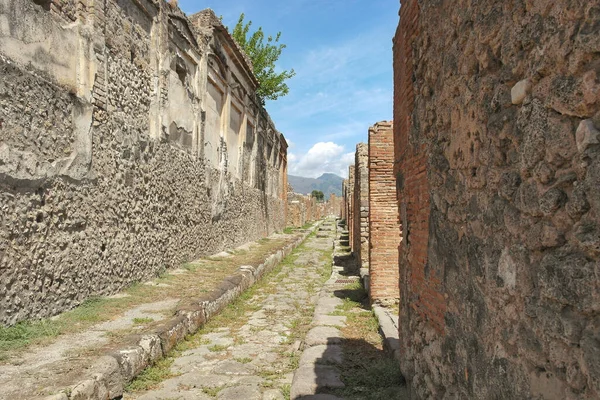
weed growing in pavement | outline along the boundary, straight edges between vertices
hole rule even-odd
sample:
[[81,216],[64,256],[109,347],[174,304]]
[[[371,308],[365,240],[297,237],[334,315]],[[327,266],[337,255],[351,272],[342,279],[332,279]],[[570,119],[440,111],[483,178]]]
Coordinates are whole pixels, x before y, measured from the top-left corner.
[[171,366],[174,361],[174,357],[167,357],[157,361],[154,365],[144,370],[126,387],[126,391],[133,392],[149,390],[158,386],[164,380],[178,375],[171,373]]
[[149,323],[154,321],[154,319],[149,317],[143,317],[139,318],[133,318],[132,322],[133,322],[134,325],[140,325]]
[[282,393],[285,400],[290,400],[291,392],[291,386],[290,384],[286,384],[281,387],[281,389]]
[[208,350],[212,352],[220,352],[225,350],[229,347],[228,346],[216,344],[213,345],[208,347]]
[[221,386],[211,387],[203,386],[202,389],[203,393],[204,393],[211,397],[216,398],[218,394],[225,386],[223,385]]

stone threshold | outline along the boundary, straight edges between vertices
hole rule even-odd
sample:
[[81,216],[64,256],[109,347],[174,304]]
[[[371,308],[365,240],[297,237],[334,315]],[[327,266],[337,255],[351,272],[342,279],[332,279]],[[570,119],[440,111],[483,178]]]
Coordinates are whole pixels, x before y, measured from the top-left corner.
[[39,398],[43,400],[97,400],[118,399],[122,397],[125,386],[145,369],[164,357],[180,342],[187,336],[195,333],[263,276],[272,270],[313,232],[318,228],[321,222],[317,222],[296,239],[265,259],[263,263],[255,267],[248,265],[240,266],[238,272],[224,279],[214,291],[179,308],[173,316],[154,328],[153,333],[137,335],[129,339],[130,345],[99,357],[79,381],[64,387],[60,393]]

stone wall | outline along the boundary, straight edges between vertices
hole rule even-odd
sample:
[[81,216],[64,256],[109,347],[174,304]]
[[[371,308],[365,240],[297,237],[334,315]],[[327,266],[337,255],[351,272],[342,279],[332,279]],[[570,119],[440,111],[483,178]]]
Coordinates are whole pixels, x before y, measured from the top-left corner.
[[329,202],[323,203],[318,203],[315,198],[308,195],[304,195],[293,192],[291,185],[288,185],[287,202],[287,215],[286,226],[291,227],[301,227],[310,222],[316,221],[322,218],[326,215],[327,210],[331,207]]
[[369,129],[368,140],[368,148],[369,232],[369,262],[370,288],[369,292],[371,301],[384,304],[397,303],[399,296],[398,282],[399,284],[398,249],[400,242],[400,234],[399,215],[394,174],[393,173],[394,160],[393,131],[392,122],[383,121],[376,124]]
[[341,218],[342,220],[347,222],[348,218],[348,198],[349,194],[348,193],[348,179],[344,179],[342,185],[341,209]]
[[347,225],[349,233],[349,246],[352,248],[354,241],[354,237],[355,233],[354,231],[355,227],[354,222],[354,191],[355,177],[354,179],[355,171],[355,165],[353,164],[349,166],[349,175],[347,189],[347,198],[346,196],[347,212],[348,217],[347,220]]
[[448,2],[404,0],[400,12],[400,22],[394,41],[394,138],[397,186],[403,239],[400,250],[400,317],[401,367],[408,380],[412,398],[591,399],[600,397],[600,82],[600,7],[596,1],[465,1]]
[[331,193],[329,199],[325,202],[324,207],[323,216],[333,216],[337,218],[341,218],[342,212],[342,198],[337,196],[333,193]]
[[0,227],[0,322],[7,324],[30,318],[48,317],[75,306],[90,296],[111,294],[134,282],[146,280],[164,270],[203,255],[259,238],[284,227],[285,216],[287,144],[253,94],[258,83],[245,56],[210,9],[188,18],[177,8],[156,0],[44,1],[0,0]]
[[353,205],[353,235],[351,239],[352,249],[356,257],[359,268],[363,267],[367,269],[369,260],[369,231],[369,192],[368,169],[368,145],[365,143],[360,143],[356,145],[355,160],[355,164],[353,194],[352,207]]

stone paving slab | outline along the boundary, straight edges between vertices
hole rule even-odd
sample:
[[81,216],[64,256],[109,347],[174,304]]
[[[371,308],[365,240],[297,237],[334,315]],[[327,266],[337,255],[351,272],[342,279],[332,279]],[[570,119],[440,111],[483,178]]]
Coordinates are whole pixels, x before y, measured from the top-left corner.
[[305,342],[306,346],[322,345],[329,344],[339,344],[342,342],[342,338],[340,330],[334,327],[326,326],[316,326],[309,331],[306,337]]
[[321,365],[303,365],[295,373],[291,388],[290,398],[294,400],[300,397],[312,395],[316,394],[319,390],[328,389],[337,389],[345,387],[344,383],[341,380],[339,370],[333,366]]
[[345,327],[346,317],[344,316],[335,316],[324,314],[318,313],[320,314],[316,314],[313,320],[313,325],[332,326],[341,327]]
[[343,360],[342,346],[330,344],[324,344],[322,345],[316,345],[305,349],[300,359],[299,364],[301,366],[309,364],[311,365],[320,364],[329,365],[338,364],[342,364]]

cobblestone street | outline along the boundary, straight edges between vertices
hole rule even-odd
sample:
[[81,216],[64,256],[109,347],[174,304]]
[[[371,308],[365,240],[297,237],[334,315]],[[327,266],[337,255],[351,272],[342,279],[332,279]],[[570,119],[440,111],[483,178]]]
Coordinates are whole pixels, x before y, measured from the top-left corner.
[[170,377],[148,391],[138,389],[143,387],[144,374],[130,386],[133,390],[126,394],[125,399],[149,400],[154,399],[245,399],[280,399],[289,398],[294,372],[299,366],[302,340],[310,327],[315,305],[321,285],[331,276],[331,258],[335,227],[333,221],[328,220],[275,270],[247,292],[197,334],[179,346],[170,366]]

